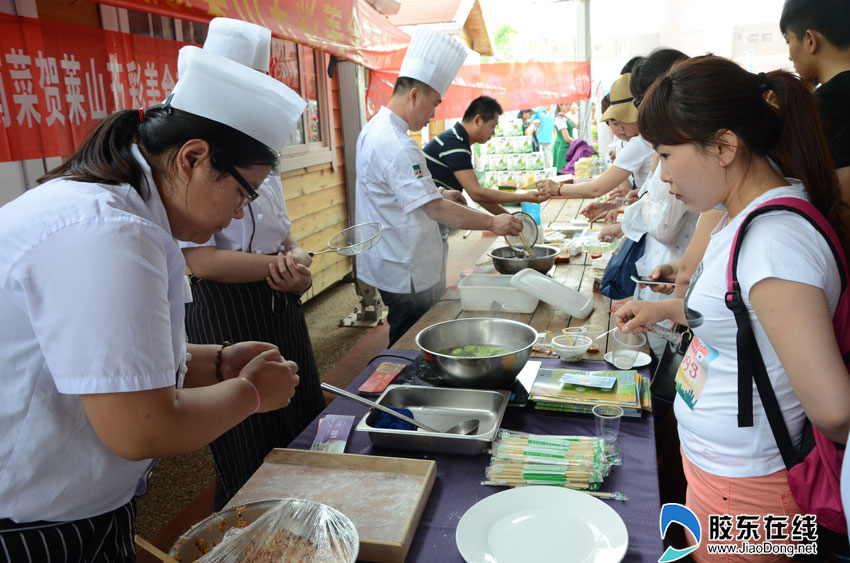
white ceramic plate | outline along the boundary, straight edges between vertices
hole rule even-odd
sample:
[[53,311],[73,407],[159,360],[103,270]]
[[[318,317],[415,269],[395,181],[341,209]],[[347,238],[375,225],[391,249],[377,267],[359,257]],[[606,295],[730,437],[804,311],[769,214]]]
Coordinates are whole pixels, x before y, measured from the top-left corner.
[[[639,352],[634,365],[633,368],[643,367],[651,363],[651,359],[649,355],[643,352]],[[605,361],[613,365],[614,365],[613,358],[613,352],[609,351],[603,357]]]
[[628,534],[624,522],[613,509],[600,500],[581,492],[549,486],[515,488],[492,495],[473,505],[462,517],[456,530],[456,541],[459,551],[467,563],[519,563],[553,561],[563,561],[567,553],[569,561],[577,563],[585,562],[616,563],[622,560],[628,547]]

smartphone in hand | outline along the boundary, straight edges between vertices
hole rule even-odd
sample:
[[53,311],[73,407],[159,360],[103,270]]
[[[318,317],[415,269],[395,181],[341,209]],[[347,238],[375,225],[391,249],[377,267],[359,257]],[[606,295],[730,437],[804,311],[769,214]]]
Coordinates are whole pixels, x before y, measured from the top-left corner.
[[669,284],[674,286],[676,285],[674,281],[664,280],[663,279],[657,280],[650,279],[649,277],[643,276],[636,276],[632,275],[631,277],[632,281],[642,284]]

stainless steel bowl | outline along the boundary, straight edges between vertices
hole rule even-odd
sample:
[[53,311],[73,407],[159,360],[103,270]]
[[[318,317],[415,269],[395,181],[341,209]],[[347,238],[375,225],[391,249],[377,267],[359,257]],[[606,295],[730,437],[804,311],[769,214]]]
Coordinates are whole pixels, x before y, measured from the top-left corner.
[[531,268],[541,273],[545,274],[554,266],[555,258],[559,251],[556,247],[545,245],[536,245],[532,247],[535,255],[533,258],[528,256],[526,252],[517,250],[509,246],[499,247],[488,252],[497,271],[503,274],[514,274],[526,268]]
[[[415,340],[429,366],[438,374],[447,385],[454,387],[481,389],[491,389],[506,388],[514,382],[517,375],[528,361],[532,347],[537,339],[537,330],[521,322],[496,318],[464,318],[435,324],[419,332]],[[448,349],[466,345],[488,345],[501,347],[510,351],[503,354],[484,357],[458,357],[441,353]]]

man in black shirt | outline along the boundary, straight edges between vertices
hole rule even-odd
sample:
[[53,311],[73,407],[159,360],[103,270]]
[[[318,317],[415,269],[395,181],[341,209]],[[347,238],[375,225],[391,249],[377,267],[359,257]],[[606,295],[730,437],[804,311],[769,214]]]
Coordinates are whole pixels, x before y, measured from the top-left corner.
[[499,214],[508,212],[499,204],[517,202],[542,202],[548,197],[536,190],[527,191],[507,192],[485,188],[480,185],[472,163],[471,145],[475,143],[486,143],[492,136],[503,109],[496,100],[487,96],[480,96],[470,103],[461,121],[432,139],[424,148],[427,165],[437,186],[461,191],[465,190],[470,197],[488,211],[494,214]]
[[789,57],[801,79],[814,85],[820,84],[815,93],[823,129],[832,156],[845,203],[850,204],[850,0],[785,0],[780,23],[780,29],[784,36],[789,50]]
[[[442,132],[428,143],[423,150],[428,168],[436,185],[441,188],[461,191],[465,190],[470,197],[483,208],[495,215],[509,212],[499,204],[517,202],[539,202],[549,199],[547,195],[536,190],[509,192],[485,188],[480,185],[472,160],[471,145],[475,143],[486,143],[492,137],[499,118],[503,111],[499,103],[493,97],[481,96],[471,102],[465,112],[461,122]],[[444,243],[444,255],[443,280],[445,281],[446,262],[448,246],[447,242],[448,228],[441,225]]]

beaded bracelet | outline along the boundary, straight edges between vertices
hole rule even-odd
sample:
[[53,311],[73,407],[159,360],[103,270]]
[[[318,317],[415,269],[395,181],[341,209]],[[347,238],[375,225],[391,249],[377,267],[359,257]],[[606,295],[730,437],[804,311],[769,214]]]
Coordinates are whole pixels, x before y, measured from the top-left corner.
[[215,377],[218,382],[225,381],[221,370],[222,358],[223,349],[233,344],[228,341],[224,341],[220,348],[217,352],[214,364],[215,366]]

